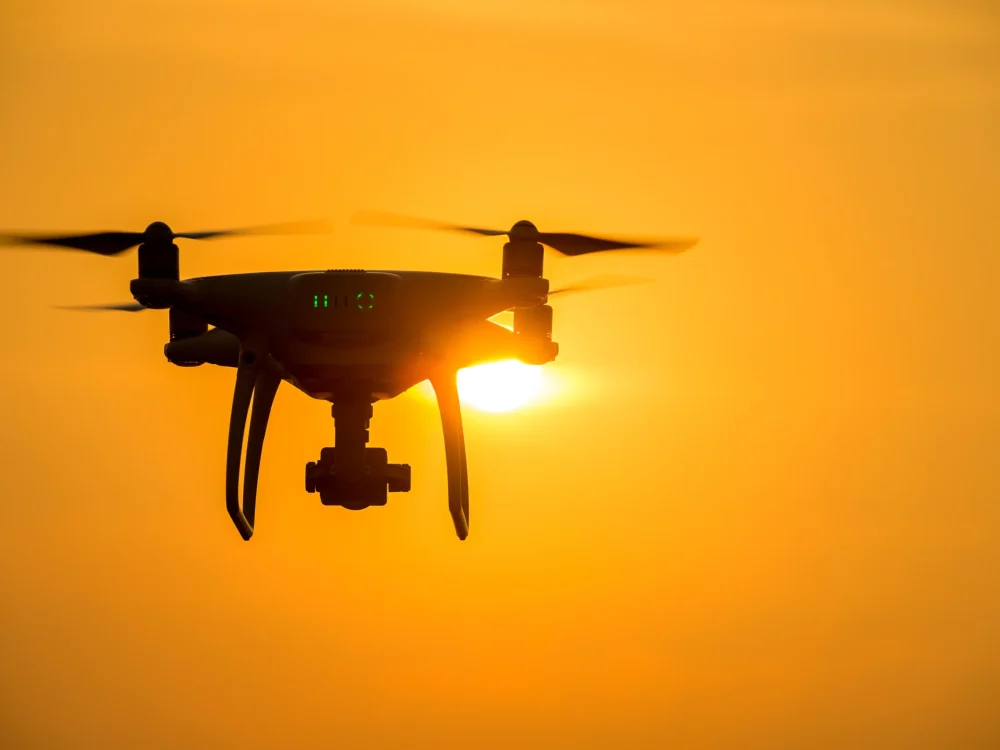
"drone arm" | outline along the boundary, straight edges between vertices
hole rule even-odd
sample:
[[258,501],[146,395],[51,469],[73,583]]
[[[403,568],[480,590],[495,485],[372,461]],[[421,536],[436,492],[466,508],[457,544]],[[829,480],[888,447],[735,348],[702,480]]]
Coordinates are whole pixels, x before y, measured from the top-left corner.
[[[263,359],[262,354],[253,347],[241,345],[230,422],[227,451],[226,490],[226,502],[227,510],[243,539],[248,542],[253,533],[253,523],[244,514],[240,506],[239,489],[239,478],[244,436],[249,408]],[[251,519],[254,515],[251,507]]]
[[462,423],[460,402],[457,387],[457,373],[452,372],[432,378],[432,385],[435,391],[441,415],[444,437],[447,469],[449,510],[459,539],[463,540],[469,535],[469,504],[467,471],[465,457],[464,433]]
[[272,405],[281,379],[273,366],[266,362],[259,370],[255,381],[247,441],[243,486],[243,515],[252,531],[255,521],[256,496],[263,444]]

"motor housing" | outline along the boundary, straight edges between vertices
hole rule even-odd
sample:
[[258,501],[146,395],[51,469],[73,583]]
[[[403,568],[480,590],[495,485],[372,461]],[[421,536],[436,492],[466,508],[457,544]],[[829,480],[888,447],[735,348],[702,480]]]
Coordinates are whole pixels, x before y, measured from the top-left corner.
[[544,249],[542,245],[536,242],[524,240],[512,240],[503,246],[502,278],[507,278],[511,276],[532,276],[539,277],[543,276],[544,254]]
[[519,360],[526,364],[541,365],[553,361],[558,353],[558,344],[552,341],[553,311],[549,305],[538,305],[531,307],[515,308],[513,328],[518,340]]
[[553,308],[548,305],[536,305],[538,306],[514,308],[513,327],[515,334],[528,337],[551,340],[553,323]]
[[148,279],[179,280],[179,251],[177,245],[171,242],[159,240],[142,244],[138,248],[138,279]]
[[[195,338],[208,332],[208,322],[172,307],[169,311],[169,335],[171,343]],[[205,360],[191,358],[183,354],[185,347],[173,347],[164,349],[169,361],[173,364],[183,367],[194,367],[204,364]]]

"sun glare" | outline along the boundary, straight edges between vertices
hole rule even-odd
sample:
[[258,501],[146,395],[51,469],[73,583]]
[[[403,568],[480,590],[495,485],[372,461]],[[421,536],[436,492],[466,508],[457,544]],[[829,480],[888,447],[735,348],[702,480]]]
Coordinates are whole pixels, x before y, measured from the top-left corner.
[[468,368],[458,371],[458,383],[459,395],[462,402],[480,410],[492,412],[506,412],[522,407],[534,401],[541,395],[543,388],[543,376],[541,366],[529,366],[515,360],[508,360]]

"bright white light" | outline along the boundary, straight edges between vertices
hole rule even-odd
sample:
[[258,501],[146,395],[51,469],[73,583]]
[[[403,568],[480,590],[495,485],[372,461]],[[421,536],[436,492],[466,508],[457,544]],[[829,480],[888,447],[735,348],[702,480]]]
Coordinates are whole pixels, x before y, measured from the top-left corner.
[[526,365],[515,360],[508,360],[459,370],[457,381],[460,399],[463,403],[484,411],[495,412],[506,412],[525,406],[538,398],[543,390],[543,376],[541,366]]

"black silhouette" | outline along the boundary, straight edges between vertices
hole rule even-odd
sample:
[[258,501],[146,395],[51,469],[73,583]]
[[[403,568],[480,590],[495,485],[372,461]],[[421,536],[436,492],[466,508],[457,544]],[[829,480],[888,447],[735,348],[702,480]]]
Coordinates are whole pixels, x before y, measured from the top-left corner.
[[[531,222],[519,221],[509,230],[480,229],[370,212],[354,217],[361,223],[451,230],[486,236],[505,236],[501,279],[450,273],[350,269],[234,274],[180,280],[178,238],[203,240],[250,234],[284,234],[326,231],[327,225],[318,222],[175,234],[164,222],[151,223],[144,232],[107,232],[71,235],[9,234],[0,236],[4,244],[51,246],[113,256],[138,246],[138,276],[129,286],[136,302],[67,309],[137,312],[149,309],[169,309],[169,340],[163,349],[168,362],[185,368],[207,364],[236,368],[226,467],[226,506],[244,541],[254,532],[257,482],[269,413],[280,382],[287,382],[313,398],[332,402],[336,446],[322,449],[319,460],[306,465],[306,492],[318,492],[322,503],[354,510],[387,504],[387,493],[410,491],[410,466],[388,463],[386,450],[367,446],[374,402],[393,398],[426,379],[433,384],[444,430],[450,513],[459,539],[468,537],[470,512],[466,452],[456,377],[459,369],[508,358],[539,365],[555,360],[559,345],[552,341],[552,311],[547,297],[644,281],[625,277],[599,277],[552,291],[543,275],[543,244],[569,256],[625,249],[655,249],[676,253],[693,246],[698,240],[630,241],[602,239],[578,234],[539,232]],[[503,311],[513,312],[513,331],[488,320]],[[248,429],[246,455],[242,457],[244,432]],[[242,505],[239,484],[241,464],[243,468]]]

